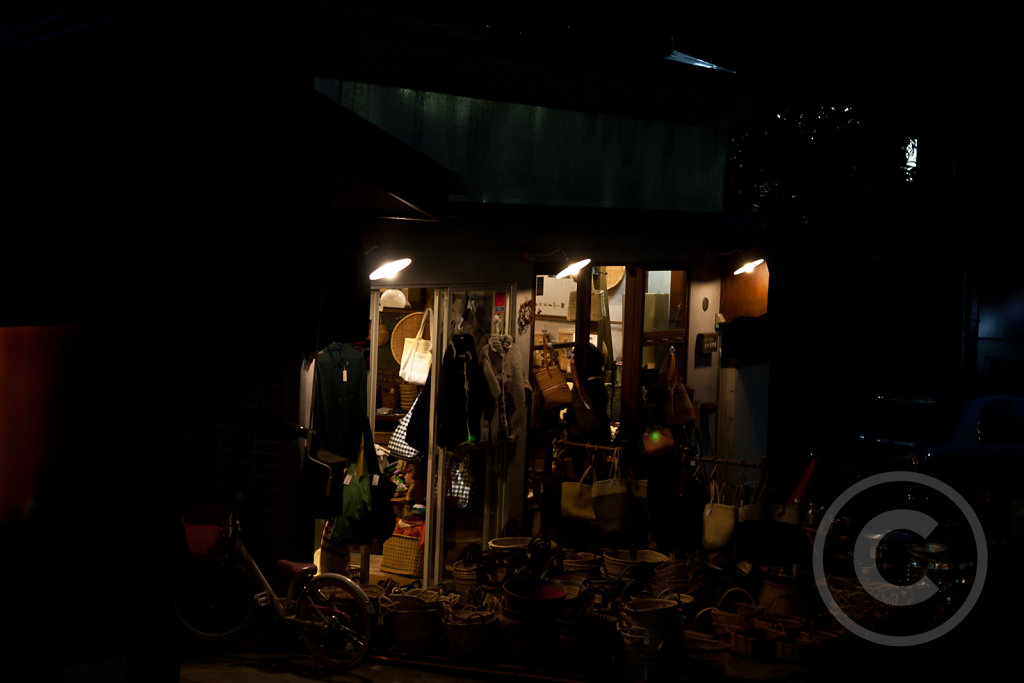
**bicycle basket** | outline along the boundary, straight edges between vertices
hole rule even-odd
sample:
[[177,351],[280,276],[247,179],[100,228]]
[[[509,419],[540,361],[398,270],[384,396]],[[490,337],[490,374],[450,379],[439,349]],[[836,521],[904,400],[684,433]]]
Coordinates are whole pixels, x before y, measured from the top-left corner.
[[223,553],[229,514],[228,507],[215,503],[195,504],[187,509],[182,517],[182,522],[189,551],[193,556],[202,558],[214,556]]

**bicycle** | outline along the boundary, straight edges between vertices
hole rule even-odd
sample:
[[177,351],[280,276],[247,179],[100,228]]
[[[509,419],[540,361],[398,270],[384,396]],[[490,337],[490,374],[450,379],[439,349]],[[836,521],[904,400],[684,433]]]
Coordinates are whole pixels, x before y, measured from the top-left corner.
[[370,599],[358,583],[349,577],[335,573],[317,573],[316,564],[279,559],[275,566],[288,581],[283,595],[278,594],[243,542],[238,507],[242,498],[240,494],[227,510],[217,505],[196,506],[182,520],[191,556],[173,591],[173,609],[178,622],[188,634],[203,641],[228,641],[245,632],[254,621],[259,608],[271,607],[273,615],[298,632],[304,644],[316,660],[330,669],[349,670],[359,665],[370,650],[374,609]]

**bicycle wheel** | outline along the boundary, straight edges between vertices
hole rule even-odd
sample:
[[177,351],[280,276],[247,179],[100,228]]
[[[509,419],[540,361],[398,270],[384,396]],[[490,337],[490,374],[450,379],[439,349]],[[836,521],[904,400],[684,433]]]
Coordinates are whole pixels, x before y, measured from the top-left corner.
[[189,635],[204,641],[217,641],[230,639],[242,633],[252,622],[256,612],[255,595],[257,591],[254,583],[245,568],[234,562],[198,561],[187,566],[179,577],[173,596],[174,612],[178,622]]
[[370,615],[361,597],[348,583],[330,576],[319,576],[312,579],[299,599],[297,614],[299,620],[311,622],[302,628],[303,641],[315,659],[327,667],[334,669],[351,669],[361,663],[370,649],[371,629]]

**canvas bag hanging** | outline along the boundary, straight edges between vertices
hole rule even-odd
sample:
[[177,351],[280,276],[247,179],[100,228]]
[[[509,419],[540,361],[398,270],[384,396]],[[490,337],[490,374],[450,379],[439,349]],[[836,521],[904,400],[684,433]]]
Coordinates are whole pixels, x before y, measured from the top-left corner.
[[426,382],[432,363],[432,340],[423,338],[424,331],[428,320],[432,317],[432,309],[427,308],[421,320],[416,337],[405,339],[399,375],[404,380],[412,384],[422,385]]
[[532,369],[532,377],[541,398],[543,409],[559,409],[572,404],[573,395],[564,376],[555,359],[549,339],[545,333],[545,349],[543,355],[543,366]]
[[737,523],[742,523],[760,520],[764,513],[764,494],[767,483],[767,472],[762,478],[755,497],[753,500],[739,502],[737,512]]
[[702,541],[704,548],[709,551],[721,550],[727,546],[731,540],[737,521],[737,505],[724,502],[722,484],[712,478],[710,486],[710,492],[709,501],[704,508]]
[[587,467],[578,481],[564,481],[561,485],[561,496],[560,507],[562,516],[566,518],[587,521],[595,521],[596,517],[593,506],[592,497],[592,482],[588,479],[592,472],[592,465]]
[[631,473],[622,474],[620,460],[621,451],[616,447],[613,455],[608,478],[594,481],[591,491],[592,505],[600,533],[623,531],[638,532],[646,527],[647,507],[647,480],[636,480]]

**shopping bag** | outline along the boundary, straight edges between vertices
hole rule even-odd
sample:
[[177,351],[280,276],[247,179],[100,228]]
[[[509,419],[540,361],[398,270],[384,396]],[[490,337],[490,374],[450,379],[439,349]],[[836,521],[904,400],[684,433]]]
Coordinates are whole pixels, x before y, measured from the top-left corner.
[[737,505],[724,502],[722,494],[722,485],[716,481],[712,481],[710,487],[710,496],[709,501],[704,508],[702,541],[705,550],[710,551],[722,550],[727,547],[732,538],[737,521]]
[[423,459],[423,453],[418,449],[410,445],[407,441],[409,425],[420,396],[422,392],[415,399],[411,408],[400,420],[388,441],[388,449],[391,455],[397,458],[413,463],[420,463]]
[[594,480],[591,491],[592,505],[600,533],[627,532],[639,533],[646,528],[647,516],[647,480],[637,480],[628,472],[624,474],[621,469],[620,460],[620,452],[617,448],[612,458],[608,479]]
[[400,367],[399,376],[404,380],[412,384],[422,385],[426,382],[432,363],[432,340],[423,338],[425,327],[432,314],[432,309],[428,308],[423,316],[416,336],[405,339]]
[[587,480],[592,471],[592,467],[588,467],[578,481],[564,481],[561,485],[561,497],[560,506],[562,516],[568,519],[591,521],[596,520],[592,499],[592,482]]

